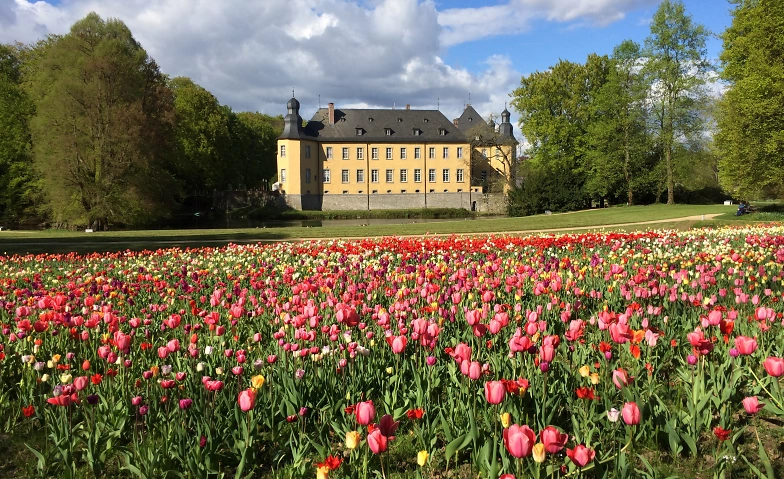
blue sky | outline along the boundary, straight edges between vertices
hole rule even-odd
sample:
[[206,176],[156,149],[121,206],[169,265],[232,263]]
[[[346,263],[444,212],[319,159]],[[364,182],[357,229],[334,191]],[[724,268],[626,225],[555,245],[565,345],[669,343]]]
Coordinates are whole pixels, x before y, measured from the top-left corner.
[[[642,42],[649,33],[649,22],[661,0],[138,0],[70,0],[60,1],[0,0],[0,42],[32,42],[50,33],[65,34],[71,25],[91,11],[123,20],[167,75],[190,77],[235,110],[255,110],[273,114],[285,113],[285,104],[294,88],[302,105],[302,116],[309,118],[319,105],[332,101],[339,107],[401,107],[408,103],[414,108],[440,108],[450,119],[459,116],[470,92],[472,105],[483,115],[498,114],[523,75],[546,69],[561,59],[583,63],[589,53],[609,54],[624,38]],[[695,21],[719,35],[731,22],[730,4],[725,0],[686,0],[684,5]],[[707,56],[716,60],[722,47],[719,38],[709,39]]]

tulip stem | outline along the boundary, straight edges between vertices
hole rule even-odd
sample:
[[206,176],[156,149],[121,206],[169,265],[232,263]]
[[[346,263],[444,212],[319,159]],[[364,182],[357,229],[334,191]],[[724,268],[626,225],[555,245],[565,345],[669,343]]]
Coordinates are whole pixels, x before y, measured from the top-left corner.
[[[756,375],[752,369],[749,369],[750,372],[755,379],[760,385],[761,387],[776,404],[780,409],[784,409],[781,404],[778,400],[764,385]],[[777,378],[773,378],[773,383],[777,393],[780,395],[780,387]]]

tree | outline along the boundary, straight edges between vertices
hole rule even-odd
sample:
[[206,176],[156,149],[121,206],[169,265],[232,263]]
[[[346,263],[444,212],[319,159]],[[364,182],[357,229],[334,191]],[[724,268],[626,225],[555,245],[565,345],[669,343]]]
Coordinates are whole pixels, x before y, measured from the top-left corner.
[[225,190],[231,182],[232,165],[226,160],[230,158],[231,142],[229,126],[229,115],[212,94],[186,77],[176,77],[170,81],[169,85],[173,92],[176,115],[176,126],[175,133],[178,149],[176,165],[176,174],[188,188],[188,194],[200,191]]
[[674,151],[678,141],[689,136],[702,133],[700,122],[700,108],[705,98],[704,86],[710,65],[706,59],[706,40],[708,33],[702,25],[694,24],[681,2],[664,0],[653,17],[650,36],[645,40],[646,72],[653,79],[652,102],[656,120],[653,126],[656,134],[662,165],[666,176],[667,204],[675,203],[675,166]]
[[720,155],[719,172],[721,184],[729,191],[740,197],[747,197],[761,193],[780,195],[784,193],[784,96],[784,3],[778,0],[736,1],[732,24],[723,35],[724,49],[720,56],[722,67],[721,77],[730,84],[719,103],[716,140]]
[[22,88],[21,60],[18,48],[6,45],[0,45],[0,133],[0,196],[0,216],[4,223],[18,223],[35,216],[36,183],[32,166],[31,139],[29,123],[34,111],[34,107],[29,97]]
[[591,120],[587,128],[588,135],[587,166],[589,173],[586,188],[589,193],[603,197],[618,197],[630,205],[635,203],[635,190],[644,189],[647,179],[648,139],[646,129],[646,101],[650,85],[642,71],[642,55],[640,45],[627,39],[615,48],[611,58],[606,82],[597,92],[591,104]]
[[174,205],[173,198],[177,188],[170,174],[168,160],[172,156],[174,116],[173,97],[157,65],[136,41],[127,27],[117,19],[103,20],[94,12],[72,26],[69,33],[52,41],[40,54],[30,78],[30,89],[36,105],[36,112],[31,124],[35,163],[40,173],[49,205],[56,223],[66,225],[90,224],[96,229],[106,229],[110,223],[141,224],[166,215]]
[[277,139],[283,132],[283,118],[279,115],[274,117],[256,112],[242,112],[238,113],[230,112],[229,121],[232,140],[232,152],[234,164],[238,166],[233,173],[237,184],[243,184],[252,187],[259,187],[276,175],[277,167]]

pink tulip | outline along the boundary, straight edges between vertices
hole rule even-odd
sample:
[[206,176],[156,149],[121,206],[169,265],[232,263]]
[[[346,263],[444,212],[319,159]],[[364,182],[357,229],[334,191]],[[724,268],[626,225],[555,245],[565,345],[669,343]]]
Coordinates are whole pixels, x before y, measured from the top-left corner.
[[256,392],[251,388],[241,391],[238,397],[238,403],[240,407],[243,412],[247,412],[251,410],[255,405]]
[[641,413],[639,408],[635,402],[628,402],[624,404],[622,411],[622,415],[624,422],[628,425],[636,425],[640,423],[641,417]]
[[759,412],[763,408],[765,404],[760,402],[756,396],[747,397],[742,400],[743,407],[748,414],[755,414]]
[[781,377],[784,373],[784,358],[780,358],[771,356],[766,359],[763,363],[763,366],[769,375],[775,377]]
[[572,449],[567,449],[567,456],[571,459],[573,463],[579,467],[583,467],[589,463],[592,462],[595,456],[595,451],[587,448],[585,445],[581,444]]
[[757,342],[755,339],[743,336],[739,336],[735,338],[735,346],[738,351],[740,355],[751,355],[757,348]]
[[407,344],[407,340],[406,336],[400,335],[402,336],[395,336],[391,343],[391,347],[394,354],[399,354],[403,352]]
[[367,437],[367,442],[369,447],[374,454],[378,454],[382,453],[386,451],[388,446],[388,438],[382,434],[379,429],[374,429]]
[[168,356],[169,352],[168,348],[164,346],[162,346],[157,349],[158,355],[160,359],[164,359]]
[[485,388],[485,396],[488,403],[493,404],[500,404],[504,399],[506,390],[504,384],[500,381],[490,381],[485,383],[484,390]]
[[565,433],[560,433],[562,432],[553,426],[549,426],[540,432],[540,438],[545,447],[546,451],[551,454],[555,454],[565,447],[566,442],[568,441],[569,435]]
[[471,380],[476,380],[480,378],[481,376],[481,366],[479,362],[478,361],[474,361],[470,364],[469,369],[469,371],[468,375]]
[[540,356],[541,360],[548,363],[553,361],[555,354],[555,348],[551,345],[546,344],[541,347],[540,352]]
[[166,348],[167,348],[169,352],[175,352],[179,351],[180,347],[180,343],[178,339],[171,339],[167,344]]
[[81,391],[85,389],[87,387],[89,380],[87,376],[83,376],[79,377],[76,377],[73,381],[74,386],[77,391]]
[[626,386],[631,382],[632,378],[629,377],[625,370],[621,369],[613,370],[612,380],[617,389],[621,389]]
[[527,425],[521,426],[514,424],[508,428],[504,429],[503,434],[504,443],[507,450],[513,457],[518,458],[529,456],[536,441],[536,434]]
[[374,405],[372,401],[365,401],[357,404],[355,408],[355,414],[357,421],[360,425],[367,425],[371,423],[375,417],[376,413]]
[[223,389],[224,384],[222,381],[210,380],[209,379],[203,382],[206,389],[207,390],[212,392],[219,391]]

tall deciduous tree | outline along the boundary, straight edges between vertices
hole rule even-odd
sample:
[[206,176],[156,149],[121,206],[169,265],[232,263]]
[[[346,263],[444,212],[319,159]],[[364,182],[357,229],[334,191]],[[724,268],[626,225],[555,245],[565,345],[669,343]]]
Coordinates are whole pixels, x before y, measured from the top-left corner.
[[0,219],[5,223],[18,223],[33,215],[34,202],[36,195],[36,183],[32,165],[32,145],[29,125],[34,109],[32,102],[21,86],[22,81],[20,52],[16,47],[0,44]]
[[667,204],[675,203],[675,157],[676,143],[686,136],[703,133],[700,127],[700,107],[705,98],[704,86],[710,65],[706,58],[706,41],[708,33],[702,25],[693,23],[691,16],[687,14],[683,3],[664,0],[651,21],[651,35],[645,40],[646,72],[653,78],[652,99],[656,120],[653,124],[661,154],[661,163],[666,174]]
[[234,174],[238,184],[243,184],[250,188],[259,188],[275,176],[277,169],[277,137],[281,135],[283,130],[283,119],[280,115],[274,117],[256,112],[229,112],[229,118],[232,141],[232,153],[236,167]]
[[716,141],[720,154],[719,173],[723,187],[739,196],[744,197],[761,193],[784,194],[784,3],[778,0],[736,1],[732,24],[723,35],[724,49],[720,57],[723,68],[720,76],[730,83],[719,104]]
[[69,33],[55,40],[45,49],[32,74],[31,89],[37,107],[32,127],[35,162],[42,176],[47,196],[55,221],[62,224],[88,224],[97,229],[106,229],[110,223],[138,224],[165,216],[173,205],[174,184],[167,163],[173,152],[174,105],[172,95],[158,67],[121,21],[113,19],[104,21],[94,12],[73,25]]
[[639,44],[627,39],[614,49],[606,82],[598,91],[592,101],[592,120],[588,126],[589,147],[587,153],[587,167],[589,171],[587,190],[591,193],[602,197],[623,195],[626,202],[631,205],[635,202],[634,193],[644,187],[647,177],[648,145],[646,127],[646,101],[650,86],[646,76],[642,74],[642,53]]

